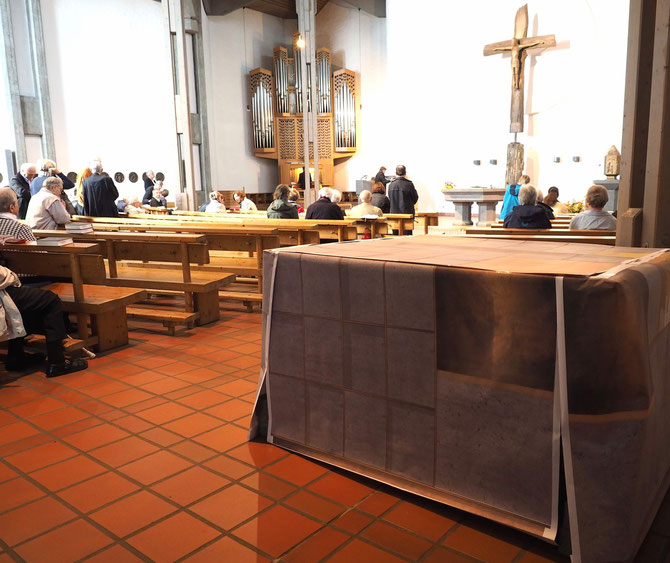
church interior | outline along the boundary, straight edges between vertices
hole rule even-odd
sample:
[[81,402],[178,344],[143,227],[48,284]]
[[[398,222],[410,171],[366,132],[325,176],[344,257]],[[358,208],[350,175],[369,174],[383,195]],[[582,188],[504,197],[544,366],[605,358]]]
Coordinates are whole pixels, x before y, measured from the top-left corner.
[[541,562],[670,561],[670,253],[670,0],[457,1],[385,0],[0,0],[0,562],[25,561]]

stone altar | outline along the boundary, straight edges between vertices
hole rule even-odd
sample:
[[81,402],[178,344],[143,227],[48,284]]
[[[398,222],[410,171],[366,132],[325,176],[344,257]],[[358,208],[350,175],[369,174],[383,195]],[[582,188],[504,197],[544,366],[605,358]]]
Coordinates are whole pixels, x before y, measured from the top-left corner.
[[496,214],[495,209],[498,202],[502,201],[506,190],[502,188],[455,188],[443,191],[446,200],[454,203],[456,210],[456,219],[453,225],[473,225],[471,217],[471,209],[473,203],[477,203],[479,215],[477,225],[481,227],[488,226],[495,222],[496,218]]

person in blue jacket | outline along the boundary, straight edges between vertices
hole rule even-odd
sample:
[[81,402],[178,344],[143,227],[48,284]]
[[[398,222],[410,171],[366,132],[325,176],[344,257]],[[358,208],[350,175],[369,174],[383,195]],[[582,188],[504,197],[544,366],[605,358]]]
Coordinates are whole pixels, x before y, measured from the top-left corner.
[[518,183],[514,185],[508,185],[503,199],[503,203],[499,219],[504,220],[507,215],[511,213],[514,207],[519,205],[519,200],[518,196],[521,186],[530,183],[530,177],[527,175],[523,175],[518,179]]

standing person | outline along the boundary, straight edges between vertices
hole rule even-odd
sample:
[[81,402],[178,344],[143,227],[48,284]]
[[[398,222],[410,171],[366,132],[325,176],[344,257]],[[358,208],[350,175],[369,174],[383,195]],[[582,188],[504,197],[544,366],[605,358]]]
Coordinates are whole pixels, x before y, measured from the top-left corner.
[[385,173],[387,169],[383,166],[381,166],[377,174],[375,175],[374,180],[375,183],[381,183],[384,187],[384,189],[389,182],[389,181],[386,177]]
[[61,198],[63,187],[62,180],[58,177],[53,176],[46,178],[42,187],[38,193],[31,197],[26,216],[26,223],[33,229],[39,229],[50,230],[57,229],[70,221],[71,217],[67,211],[64,203]]
[[299,219],[298,209],[294,204],[289,201],[290,187],[284,184],[279,184],[276,188],[273,196],[274,200],[267,210],[267,216],[271,219]]
[[257,208],[254,202],[247,198],[244,190],[238,190],[233,193],[234,200],[238,203],[240,207],[240,211],[257,211]]
[[31,195],[30,187],[31,183],[37,175],[37,170],[35,165],[31,163],[23,163],[20,168],[20,172],[10,179],[10,188],[14,191],[17,196],[19,207],[19,219],[25,219],[26,214]]
[[520,189],[522,186],[530,183],[530,177],[527,175],[521,175],[518,180],[517,184],[511,185],[513,184],[508,185],[505,192],[501,212],[499,218],[503,220],[511,213],[514,207],[520,205],[518,196]]
[[[413,183],[406,177],[406,168],[403,164],[396,167],[396,180],[389,183],[387,193],[390,203],[390,213],[407,214],[414,215],[414,206],[418,200],[418,194]],[[412,231],[406,231],[402,234],[407,235],[411,235]],[[398,234],[396,229],[393,234]]]
[[322,188],[318,191],[319,199],[309,206],[306,213],[306,219],[340,220],[344,219],[344,215],[338,204],[331,202],[332,192],[331,188]]
[[371,204],[381,209],[382,213],[390,213],[390,202],[386,194],[385,186],[380,182],[376,182],[372,188],[372,197]]
[[88,167],[86,167],[80,171],[77,177],[75,184],[76,194],[76,198],[74,206],[76,214],[80,215],[84,215],[83,187],[83,181],[92,175],[92,170]]
[[153,191],[156,183],[154,171],[148,170],[145,174],[144,186],[145,192],[142,201],[143,204],[149,204],[152,198]]
[[97,160],[92,162],[90,167],[93,173],[91,176],[83,181],[83,191],[84,213],[89,216],[106,217],[118,217],[118,210],[115,202],[119,196],[118,191],[112,179],[108,176],[102,174],[103,168],[101,162]]
[[617,219],[603,209],[607,203],[609,198],[607,190],[603,185],[592,185],[587,192],[585,200],[585,205],[587,210],[577,215],[571,220],[570,227],[571,230],[593,230],[597,229],[616,230]]

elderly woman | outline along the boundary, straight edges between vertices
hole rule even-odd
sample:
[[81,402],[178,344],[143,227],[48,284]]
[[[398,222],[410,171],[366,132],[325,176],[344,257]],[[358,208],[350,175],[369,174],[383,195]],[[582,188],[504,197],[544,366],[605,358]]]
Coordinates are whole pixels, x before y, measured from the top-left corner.
[[499,219],[504,220],[512,211],[512,209],[520,203],[519,196],[519,191],[522,186],[530,183],[530,177],[527,175],[523,175],[519,177],[518,183],[513,185],[511,184],[507,186],[503,199],[503,203]]
[[28,208],[26,218],[26,223],[33,229],[57,229],[70,221],[70,215],[67,211],[64,203],[61,198],[63,187],[63,183],[59,177],[49,177],[44,181],[43,186],[38,193],[32,196]]
[[275,190],[274,195],[274,200],[267,210],[267,216],[271,219],[298,219],[299,217],[297,207],[289,201],[290,187],[285,184],[279,184]]
[[215,191],[210,194],[210,201],[205,208],[205,212],[210,213],[226,213],[226,208],[224,202],[224,193],[221,191]]
[[257,208],[254,202],[247,198],[244,190],[238,190],[233,193],[234,200],[238,203],[240,207],[240,211],[244,212],[246,211],[248,212],[257,211]]
[[608,194],[606,188],[601,185],[592,185],[587,192],[585,200],[585,205],[587,210],[577,215],[571,220],[570,229],[579,230],[590,230],[594,229],[615,230],[617,221],[610,213],[603,210],[608,201]]
[[382,213],[390,213],[390,202],[389,198],[385,194],[385,188],[384,184],[380,182],[376,182],[372,187],[372,197],[371,204],[381,209]]
[[503,226],[507,228],[542,229],[546,229],[551,228],[551,223],[544,210],[536,205],[537,199],[537,192],[534,186],[526,184],[519,189],[518,194],[520,205],[514,206],[511,213],[506,216]]

